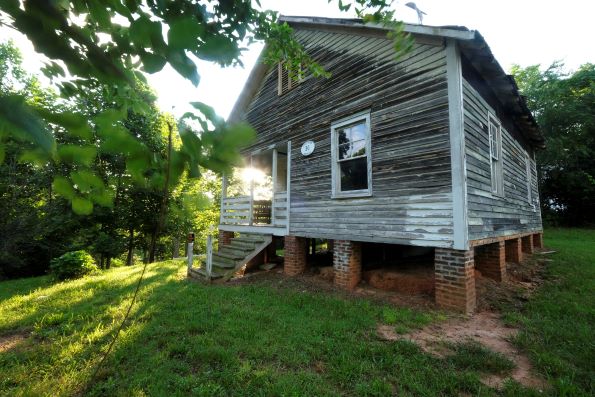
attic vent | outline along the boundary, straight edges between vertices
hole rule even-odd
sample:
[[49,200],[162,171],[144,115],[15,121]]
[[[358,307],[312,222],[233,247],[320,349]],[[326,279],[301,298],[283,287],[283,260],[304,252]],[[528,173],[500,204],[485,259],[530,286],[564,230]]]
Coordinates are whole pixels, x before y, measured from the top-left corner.
[[299,85],[303,81],[304,77],[301,69],[296,77],[291,77],[289,72],[282,61],[278,65],[278,94],[279,96],[283,95]]

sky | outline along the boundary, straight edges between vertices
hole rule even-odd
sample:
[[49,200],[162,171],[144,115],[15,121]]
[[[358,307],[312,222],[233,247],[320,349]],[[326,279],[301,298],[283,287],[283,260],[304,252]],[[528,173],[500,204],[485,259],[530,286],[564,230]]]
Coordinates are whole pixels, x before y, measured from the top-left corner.
[[[595,63],[595,24],[592,19],[595,14],[595,0],[489,0],[416,0],[417,7],[428,14],[423,19],[423,25],[452,25],[465,26],[481,33],[504,69],[508,71],[513,64],[524,66],[539,64],[546,67],[556,60],[562,60],[570,71],[587,62]],[[228,116],[263,46],[256,44],[243,54],[244,67],[224,68],[204,62],[198,64],[201,81],[198,87],[194,87],[191,83],[180,76],[168,66],[158,73],[148,76],[149,83],[157,92],[160,109],[179,116],[189,109],[189,102],[200,101],[214,107],[218,114],[224,117]],[[341,13],[335,1],[330,4],[325,0],[260,0],[263,7],[288,15],[353,18],[353,13]],[[26,70],[37,75],[42,64],[42,57],[36,54],[30,42],[23,36],[3,26],[0,30],[0,41],[9,38],[14,39],[22,52]],[[406,22],[417,23],[417,13],[404,5],[408,0],[395,1],[396,17]]]

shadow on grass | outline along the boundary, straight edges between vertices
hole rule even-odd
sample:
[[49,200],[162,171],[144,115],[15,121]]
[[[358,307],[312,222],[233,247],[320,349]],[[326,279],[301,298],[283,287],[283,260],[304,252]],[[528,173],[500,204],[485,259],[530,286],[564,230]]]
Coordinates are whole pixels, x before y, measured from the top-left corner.
[[388,342],[380,340],[375,333],[376,324],[385,314],[386,307],[361,299],[346,299],[328,294],[321,294],[291,289],[282,290],[256,284],[237,286],[204,285],[191,282],[162,284],[141,303],[134,320],[123,335],[97,380],[88,389],[88,395],[339,395],[343,394],[382,395],[408,394],[419,395],[457,395],[463,391],[482,396],[482,386],[477,375],[460,371],[444,362],[422,353],[414,344],[402,341]]
[[[44,289],[37,290],[36,295],[48,297],[40,301],[26,296],[10,305],[0,305],[0,333],[5,334],[24,329],[31,331],[28,338],[0,355],[0,389],[8,395],[44,395],[49,390],[57,390],[51,395],[72,394],[63,390],[68,385],[72,387],[83,384],[90,367],[99,357],[99,353],[111,340],[112,332],[122,319],[141,272],[140,267],[126,273],[124,277],[117,277],[107,274],[67,283],[53,284]],[[144,280],[141,289],[146,293],[166,282],[174,275],[178,273],[178,268],[170,266],[157,267],[153,266]],[[21,315],[10,319],[10,309],[20,311]]]

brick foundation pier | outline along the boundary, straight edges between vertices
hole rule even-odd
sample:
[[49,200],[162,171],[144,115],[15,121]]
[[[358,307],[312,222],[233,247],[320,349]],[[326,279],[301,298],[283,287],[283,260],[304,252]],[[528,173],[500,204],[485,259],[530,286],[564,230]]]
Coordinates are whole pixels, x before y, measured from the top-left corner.
[[219,246],[223,246],[231,244],[231,241],[234,236],[234,232],[219,230],[218,235],[218,242]]
[[475,268],[484,276],[498,281],[502,281],[506,279],[505,246],[505,241],[500,241],[494,243],[476,247],[474,254],[474,260]]
[[307,245],[308,239],[294,236],[285,236],[284,241],[284,273],[287,275],[292,276],[304,273],[307,265]]
[[522,245],[521,238],[514,238],[505,241],[505,258],[507,262],[516,263],[521,263],[523,256],[522,249]]
[[361,243],[352,241],[342,240],[334,240],[333,249],[334,283],[338,286],[345,289],[354,289],[361,280],[362,272],[362,254]]
[[476,297],[474,267],[474,250],[457,250],[445,248],[435,248],[435,295],[436,303],[441,307],[454,310],[461,311],[467,314],[472,313],[476,307]]

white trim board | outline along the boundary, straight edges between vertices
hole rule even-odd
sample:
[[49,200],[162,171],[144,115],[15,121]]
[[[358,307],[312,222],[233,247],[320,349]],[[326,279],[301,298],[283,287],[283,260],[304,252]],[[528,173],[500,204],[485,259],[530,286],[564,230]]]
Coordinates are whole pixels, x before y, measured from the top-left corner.
[[469,250],[468,224],[467,189],[465,145],[464,124],[461,57],[456,40],[447,39],[445,48],[446,54],[446,60],[449,112],[449,128],[451,163],[453,219],[453,249]]

